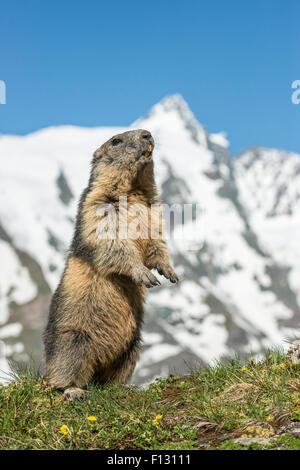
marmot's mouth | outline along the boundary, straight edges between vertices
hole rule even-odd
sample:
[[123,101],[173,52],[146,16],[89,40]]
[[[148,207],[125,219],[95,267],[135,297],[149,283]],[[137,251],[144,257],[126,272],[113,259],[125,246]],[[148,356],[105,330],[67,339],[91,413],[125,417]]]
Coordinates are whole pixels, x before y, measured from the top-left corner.
[[145,158],[149,158],[152,155],[153,145],[151,144],[150,143],[146,151],[145,150],[142,154]]

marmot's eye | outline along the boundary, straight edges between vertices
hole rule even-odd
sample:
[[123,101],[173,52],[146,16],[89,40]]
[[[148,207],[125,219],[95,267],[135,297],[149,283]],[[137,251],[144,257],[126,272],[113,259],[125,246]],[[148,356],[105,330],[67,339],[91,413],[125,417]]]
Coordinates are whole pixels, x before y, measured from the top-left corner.
[[122,143],[122,139],[116,138],[112,140],[112,145],[115,146],[119,144],[120,143]]

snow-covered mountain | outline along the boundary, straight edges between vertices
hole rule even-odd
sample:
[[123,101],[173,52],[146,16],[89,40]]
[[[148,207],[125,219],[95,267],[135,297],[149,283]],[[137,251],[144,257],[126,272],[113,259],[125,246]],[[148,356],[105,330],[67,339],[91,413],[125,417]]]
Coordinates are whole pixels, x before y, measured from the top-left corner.
[[[198,122],[183,99],[177,95],[167,98],[153,107],[148,115],[134,123],[131,128],[141,127],[151,130],[156,140],[155,158],[156,177],[163,201],[172,204],[194,203],[203,208],[202,226],[190,241],[174,237],[169,240],[172,259],[181,280],[179,286],[172,286],[165,280],[162,289],[153,289],[149,293],[144,331],[144,350],[134,377],[135,382],[145,382],[158,375],[174,371],[182,372],[199,360],[207,362],[233,354],[256,353],[293,335],[300,322],[299,247],[296,240],[300,227],[300,156],[280,151],[260,148],[251,149],[234,159],[229,155],[229,144],[224,134],[209,134]],[[88,180],[91,155],[100,144],[125,128],[85,128],[61,126],[41,130],[26,136],[0,136],[1,179],[0,184],[0,248],[1,256],[0,281],[0,369],[7,369],[7,357],[25,361],[31,355],[39,365],[41,361],[41,331],[45,323],[51,292],[56,286],[62,271],[67,248],[71,239],[78,198]],[[192,218],[184,228],[190,233],[194,222]]]

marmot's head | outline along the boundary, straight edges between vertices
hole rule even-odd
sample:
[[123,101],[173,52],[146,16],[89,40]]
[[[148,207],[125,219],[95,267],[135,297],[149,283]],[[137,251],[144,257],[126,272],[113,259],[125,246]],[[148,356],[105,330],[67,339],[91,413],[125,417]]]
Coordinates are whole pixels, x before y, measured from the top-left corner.
[[106,142],[98,149],[94,152],[93,166],[99,166],[103,168],[103,166],[108,166],[122,171],[122,169],[132,171],[133,174],[138,172],[140,168],[153,163],[152,156],[154,145],[154,140],[150,132],[142,129],[128,131],[114,136]]

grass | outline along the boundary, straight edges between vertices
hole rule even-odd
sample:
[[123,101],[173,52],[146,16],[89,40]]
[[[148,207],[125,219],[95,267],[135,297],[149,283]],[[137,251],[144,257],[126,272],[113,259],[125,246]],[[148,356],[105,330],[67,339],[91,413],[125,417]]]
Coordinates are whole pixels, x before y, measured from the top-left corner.
[[[300,449],[299,439],[288,432],[292,424],[300,420],[300,392],[299,365],[293,365],[287,355],[280,351],[267,352],[265,361],[257,362],[250,360],[243,364],[238,360],[193,371],[188,376],[172,376],[152,383],[146,390],[139,390],[132,387],[109,385],[102,387],[89,387],[86,399],[82,402],[64,402],[60,392],[51,389],[44,380],[29,372],[23,372],[7,386],[0,388],[0,449],[167,449],[249,449]],[[255,442],[243,445],[235,440],[253,438]]]

